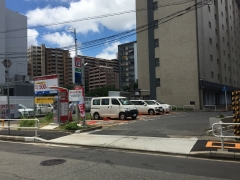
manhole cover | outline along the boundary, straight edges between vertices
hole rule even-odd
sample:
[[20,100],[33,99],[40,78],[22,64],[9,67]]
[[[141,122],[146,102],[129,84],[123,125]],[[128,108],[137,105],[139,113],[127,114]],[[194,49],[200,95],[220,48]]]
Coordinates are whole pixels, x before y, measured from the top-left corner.
[[52,160],[47,160],[40,163],[40,165],[45,166],[52,166],[62,164],[66,162],[66,160],[62,159],[50,159]]

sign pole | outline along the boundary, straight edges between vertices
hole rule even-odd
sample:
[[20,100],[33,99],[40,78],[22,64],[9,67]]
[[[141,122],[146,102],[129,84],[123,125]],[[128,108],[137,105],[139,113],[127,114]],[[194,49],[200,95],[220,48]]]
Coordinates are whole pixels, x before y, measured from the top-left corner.
[[226,112],[227,110],[227,99],[226,90],[225,93],[225,98],[226,108]]

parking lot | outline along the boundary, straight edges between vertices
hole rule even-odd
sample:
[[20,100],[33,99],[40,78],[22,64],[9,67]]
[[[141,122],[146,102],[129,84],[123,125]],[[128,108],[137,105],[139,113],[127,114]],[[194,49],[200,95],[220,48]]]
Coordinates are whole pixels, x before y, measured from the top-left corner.
[[[194,136],[198,137],[205,136],[205,132],[209,127],[209,118],[219,116],[221,112],[203,112],[205,111],[187,112],[180,111],[178,112],[174,112],[168,113],[161,115],[144,115],[140,116],[135,120],[124,120],[126,121],[113,120],[91,121],[98,125],[103,125],[103,130],[92,132],[93,134],[112,135],[121,135],[138,136],[161,137],[179,137]],[[230,112],[224,112],[224,116],[231,116],[233,112],[229,111]]]

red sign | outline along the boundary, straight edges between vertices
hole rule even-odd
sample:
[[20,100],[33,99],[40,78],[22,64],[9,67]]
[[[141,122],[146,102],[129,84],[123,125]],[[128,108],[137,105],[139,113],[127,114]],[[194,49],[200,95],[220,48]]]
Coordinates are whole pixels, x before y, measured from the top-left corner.
[[79,57],[75,57],[75,67],[80,68],[81,68],[81,58]]

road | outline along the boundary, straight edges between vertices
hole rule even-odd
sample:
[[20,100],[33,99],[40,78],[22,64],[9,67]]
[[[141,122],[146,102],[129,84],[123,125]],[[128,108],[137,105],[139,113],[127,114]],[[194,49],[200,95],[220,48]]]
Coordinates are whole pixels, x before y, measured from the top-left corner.
[[[179,112],[163,115],[152,116],[154,118],[149,119],[133,121],[126,124],[115,126],[105,129],[101,131],[94,132],[94,134],[113,135],[119,135],[140,136],[161,137],[184,136],[201,136],[205,135],[205,131],[209,126],[209,118],[219,116],[222,112],[201,112]],[[232,112],[225,112],[223,113],[226,117],[228,115],[232,115]]]
[[[0,142],[0,149],[1,153],[0,158],[0,179],[10,179],[14,180],[21,179],[45,179],[49,180],[56,179],[107,179],[121,180],[124,179],[150,179],[175,179],[179,180],[194,179],[204,180],[209,179],[239,179],[240,173],[239,169],[240,163],[236,162],[215,160],[196,159],[187,157],[173,157],[156,154],[145,154],[137,152],[132,152],[112,150],[65,146],[64,147],[45,144],[25,144],[9,142]],[[45,166],[44,161],[48,161],[49,166]]]

